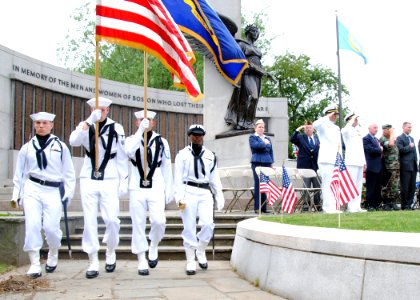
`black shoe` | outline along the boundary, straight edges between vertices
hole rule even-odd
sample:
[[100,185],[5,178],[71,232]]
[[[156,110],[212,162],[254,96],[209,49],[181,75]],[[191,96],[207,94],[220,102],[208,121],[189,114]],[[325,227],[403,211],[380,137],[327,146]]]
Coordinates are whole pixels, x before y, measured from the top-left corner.
[[38,273],[34,273],[26,274],[27,276],[33,279],[35,279],[42,276],[42,273],[40,272]]
[[110,273],[114,271],[116,267],[116,262],[113,264],[107,264],[105,265],[105,269],[107,273]]
[[146,276],[149,275],[149,270],[147,269],[145,270],[138,270],[138,274],[142,276]]
[[49,266],[47,263],[45,266],[45,271],[48,273],[53,273],[55,270],[57,266]]
[[204,270],[206,270],[208,267],[208,263],[202,263],[204,264],[199,263],[199,267]]
[[186,274],[189,275],[195,275],[196,273],[196,271],[194,270],[186,270]]
[[99,272],[97,271],[86,271],[86,278],[90,279],[95,278],[99,275]]
[[383,205],[383,210],[386,211],[392,211],[393,209],[392,205],[385,205],[384,207]]
[[158,259],[154,260],[148,260],[148,264],[150,268],[154,268],[156,267],[158,263]]
[[367,211],[368,209],[368,212],[372,212],[378,210],[374,207],[368,207]]

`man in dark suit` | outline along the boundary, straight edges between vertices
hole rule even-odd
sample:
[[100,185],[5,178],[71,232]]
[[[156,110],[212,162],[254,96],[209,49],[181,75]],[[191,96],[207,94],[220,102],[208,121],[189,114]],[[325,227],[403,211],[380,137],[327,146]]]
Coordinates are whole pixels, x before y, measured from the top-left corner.
[[403,133],[397,137],[397,146],[399,151],[400,169],[400,185],[401,207],[403,210],[414,209],[414,197],[416,185],[416,177],[418,169],[417,160],[417,155],[413,137],[410,136],[412,126],[410,122],[403,122]]
[[379,141],[375,136],[377,134],[378,128],[377,124],[372,123],[368,128],[369,132],[363,139],[363,143],[365,156],[366,160],[366,202],[368,211],[373,211],[378,209],[381,202],[381,182],[383,167],[383,149]]
[[[297,128],[291,137],[291,142],[299,148],[297,160],[297,169],[311,169],[317,172],[318,168],[318,164],[317,162],[320,143],[318,137],[314,133],[314,128],[311,122],[307,121],[305,124]],[[306,187],[320,188],[318,177],[313,177],[311,178],[303,178]],[[317,208],[320,203],[320,195],[318,192],[314,197],[314,203]],[[300,134],[300,130],[304,129],[304,133]]]

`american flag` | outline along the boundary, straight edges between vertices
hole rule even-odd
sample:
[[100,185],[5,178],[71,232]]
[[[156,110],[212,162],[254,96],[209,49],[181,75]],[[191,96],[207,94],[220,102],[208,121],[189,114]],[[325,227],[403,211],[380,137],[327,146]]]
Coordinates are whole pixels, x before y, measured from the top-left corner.
[[283,183],[282,186],[282,210],[287,212],[287,213],[291,214],[294,212],[296,204],[298,199],[294,188],[292,182],[291,182],[286,169],[284,165],[283,167],[282,178]]
[[277,200],[281,193],[281,188],[278,187],[273,181],[269,179],[269,177],[262,172],[260,172],[260,186],[259,184],[260,189],[260,193],[266,193],[268,196],[268,205],[270,206],[274,205],[275,201]]
[[332,176],[330,187],[336,201],[337,210],[343,205],[349,202],[357,196],[360,195],[349,173],[341,156],[339,152],[337,152],[336,160],[335,165]]
[[192,49],[167,10],[160,0],[98,0],[96,8],[96,41],[105,40],[111,43],[137,48],[147,52],[158,58],[161,62],[175,77],[174,81],[175,86],[185,88],[187,93],[193,101],[199,101],[203,96],[201,93],[199,85],[190,63],[195,61]]

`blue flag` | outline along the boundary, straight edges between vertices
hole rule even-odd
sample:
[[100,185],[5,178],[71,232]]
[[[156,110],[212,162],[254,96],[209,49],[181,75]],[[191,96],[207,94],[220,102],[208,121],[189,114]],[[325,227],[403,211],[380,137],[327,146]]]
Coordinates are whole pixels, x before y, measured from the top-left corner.
[[348,50],[355,52],[355,53],[363,58],[365,64],[367,63],[367,59],[363,53],[362,47],[361,46],[357,41],[354,36],[350,34],[346,27],[339,21],[337,19],[338,25],[339,49]]
[[247,59],[232,35],[220,18],[215,10],[204,0],[161,0],[164,4],[174,20],[179,26],[181,31],[193,37],[198,42],[192,43],[192,47],[201,52],[213,62],[222,76],[232,84],[236,85],[240,79],[243,72],[248,66]]

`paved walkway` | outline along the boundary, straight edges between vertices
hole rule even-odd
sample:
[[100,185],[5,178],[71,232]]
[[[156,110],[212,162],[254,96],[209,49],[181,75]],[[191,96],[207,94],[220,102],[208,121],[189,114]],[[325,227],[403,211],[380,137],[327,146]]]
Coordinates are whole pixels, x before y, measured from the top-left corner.
[[[209,260],[209,270],[203,271],[198,267],[196,276],[187,276],[184,270],[186,261],[160,261],[156,269],[150,269],[150,276],[138,276],[137,271],[137,260],[117,260],[117,269],[112,273],[106,273],[103,269],[104,262],[102,260],[99,277],[94,279],[85,279],[85,272],[88,262],[87,260],[71,260],[61,259],[55,273],[46,274],[43,269],[42,279],[47,279],[50,287],[46,289],[24,293],[5,294],[0,295],[0,299],[40,299],[44,300],[53,299],[166,299],[174,300],[178,299],[182,300],[221,299],[244,299],[255,300],[262,299],[266,300],[282,298],[261,290],[242,278],[232,270],[229,261],[215,261]],[[10,275],[24,275],[28,269],[27,265],[1,275],[0,280],[8,279]]]

